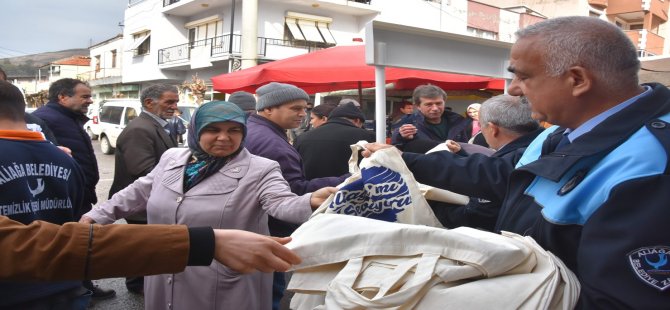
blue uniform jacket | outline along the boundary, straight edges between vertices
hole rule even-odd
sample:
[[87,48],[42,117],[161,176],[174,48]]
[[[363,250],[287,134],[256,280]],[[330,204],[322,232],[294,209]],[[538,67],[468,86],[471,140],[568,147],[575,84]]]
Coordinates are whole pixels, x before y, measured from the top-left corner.
[[[668,163],[670,151],[670,90],[659,84],[650,84],[653,92],[612,116],[559,151],[543,153],[543,143],[549,136],[560,134],[561,129],[549,128],[530,144],[521,157],[515,156],[487,160],[475,154],[468,157],[468,162],[436,170],[442,163],[424,161],[413,154],[403,154],[411,170],[418,169],[417,180],[433,186],[428,180],[441,178],[453,180],[457,176],[469,175],[478,185],[466,194],[485,198],[489,195],[498,195],[504,190],[504,200],[496,226],[496,231],[510,231],[533,237],[542,247],[558,256],[577,274],[582,284],[579,308],[623,309],[667,309],[670,304],[670,227],[670,182]],[[431,178],[424,180],[421,176],[431,164]]]
[[[0,138],[0,197],[0,215],[6,216],[13,220],[26,224],[39,220],[59,224],[79,220],[75,216],[80,213],[83,208],[81,190],[83,183],[83,173],[73,159],[48,141],[28,141]],[[0,281],[0,308],[16,309],[13,305],[44,297],[70,289],[81,286],[81,281],[36,282],[12,282]],[[16,260],[16,264],[23,263]],[[17,243],[17,247],[23,246]]]

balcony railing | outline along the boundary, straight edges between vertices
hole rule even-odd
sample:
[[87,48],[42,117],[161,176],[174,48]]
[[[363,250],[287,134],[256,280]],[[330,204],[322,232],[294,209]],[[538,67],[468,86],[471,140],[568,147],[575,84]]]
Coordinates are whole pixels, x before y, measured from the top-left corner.
[[[232,46],[230,34],[219,36],[165,48],[158,51],[158,65],[182,62],[186,62],[190,60],[192,50],[200,48],[208,50],[210,57],[220,57],[235,54],[241,54],[241,35],[234,34],[232,38]],[[306,49],[310,52],[329,47],[334,45],[329,44],[303,41],[296,41],[258,37],[258,56],[265,57],[268,45],[302,48]]]

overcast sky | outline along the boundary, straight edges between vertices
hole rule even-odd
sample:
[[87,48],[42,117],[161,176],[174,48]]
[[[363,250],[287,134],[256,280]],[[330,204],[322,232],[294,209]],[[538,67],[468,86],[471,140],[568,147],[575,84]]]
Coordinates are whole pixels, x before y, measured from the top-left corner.
[[110,38],[122,32],[122,28],[117,25],[123,22],[124,12],[129,0],[2,0],[0,8],[0,24],[2,28],[0,32],[0,58],[12,57],[75,48],[88,48],[91,43],[95,44]]

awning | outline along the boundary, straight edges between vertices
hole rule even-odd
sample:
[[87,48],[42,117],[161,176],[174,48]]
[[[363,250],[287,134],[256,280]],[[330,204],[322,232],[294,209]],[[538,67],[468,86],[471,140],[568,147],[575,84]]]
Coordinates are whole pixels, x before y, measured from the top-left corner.
[[317,25],[318,28],[326,42],[330,44],[336,44],[334,37],[330,31],[327,24],[322,22],[318,22]]
[[324,41],[314,21],[300,20],[298,20],[298,24],[307,41],[318,42],[319,42],[323,43]]
[[286,18],[286,24],[289,30],[289,31],[295,40],[305,40],[305,38],[301,32],[299,27],[298,27],[296,19],[290,18]]
[[137,50],[139,46],[145,42],[149,37],[150,39],[150,34],[149,32],[144,34],[138,38],[130,45],[129,50]]

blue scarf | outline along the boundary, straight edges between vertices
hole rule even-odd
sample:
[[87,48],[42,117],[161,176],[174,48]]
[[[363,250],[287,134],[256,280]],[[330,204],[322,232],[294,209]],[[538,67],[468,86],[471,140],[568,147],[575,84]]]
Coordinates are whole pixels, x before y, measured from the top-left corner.
[[[196,110],[189,125],[188,134],[188,146],[191,151],[192,155],[185,168],[184,187],[184,192],[186,192],[202,181],[222,168],[239,153],[243,148],[243,143],[246,136],[246,123],[247,115],[236,105],[232,103],[224,101],[214,101],[203,104]],[[200,146],[200,131],[209,124],[230,121],[241,124],[243,128],[243,138],[240,147],[230,155],[223,157],[215,157],[205,152]]]

